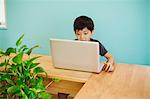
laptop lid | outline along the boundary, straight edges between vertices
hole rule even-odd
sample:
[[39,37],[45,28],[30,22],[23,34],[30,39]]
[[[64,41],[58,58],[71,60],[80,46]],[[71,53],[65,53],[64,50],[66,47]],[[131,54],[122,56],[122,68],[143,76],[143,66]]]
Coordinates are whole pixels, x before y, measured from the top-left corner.
[[68,69],[75,70],[85,71],[92,72],[97,72],[97,73],[101,71],[102,67],[100,64],[99,59],[99,46],[98,42],[79,41],[73,40],[55,39],[50,39],[50,45],[52,60],[53,65],[58,68]]

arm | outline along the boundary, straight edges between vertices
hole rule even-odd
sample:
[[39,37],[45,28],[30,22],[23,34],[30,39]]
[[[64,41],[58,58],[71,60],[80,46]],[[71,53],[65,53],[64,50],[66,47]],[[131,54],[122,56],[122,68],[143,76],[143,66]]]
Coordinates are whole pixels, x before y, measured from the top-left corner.
[[113,56],[109,53],[107,52],[104,56],[107,60],[108,61],[104,64],[103,71],[104,69],[107,73],[108,72],[114,71],[114,60]]

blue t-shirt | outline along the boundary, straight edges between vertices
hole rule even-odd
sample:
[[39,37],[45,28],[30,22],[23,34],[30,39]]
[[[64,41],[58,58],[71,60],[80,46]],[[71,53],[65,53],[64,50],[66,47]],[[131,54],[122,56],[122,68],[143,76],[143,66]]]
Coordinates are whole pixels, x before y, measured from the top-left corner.
[[[105,48],[100,42],[100,41],[90,38],[90,41],[94,42],[98,42],[99,44],[99,51],[100,49],[99,53],[102,57],[103,56],[108,52]],[[76,38],[75,40],[77,40]]]

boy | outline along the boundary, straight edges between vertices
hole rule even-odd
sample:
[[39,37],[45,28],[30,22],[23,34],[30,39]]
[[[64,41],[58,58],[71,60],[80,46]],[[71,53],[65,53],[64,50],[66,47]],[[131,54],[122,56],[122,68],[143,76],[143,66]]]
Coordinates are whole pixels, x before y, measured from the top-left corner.
[[107,60],[107,61],[104,66],[103,69],[104,70],[107,72],[114,71],[114,65],[113,67],[114,61],[114,60],[112,56],[99,41],[92,38],[91,37],[94,32],[94,23],[92,19],[86,16],[80,16],[76,18],[74,22],[74,31],[77,38],[77,39],[74,40],[87,41],[98,42],[99,44],[99,49],[100,49],[99,53],[100,55],[105,57]]

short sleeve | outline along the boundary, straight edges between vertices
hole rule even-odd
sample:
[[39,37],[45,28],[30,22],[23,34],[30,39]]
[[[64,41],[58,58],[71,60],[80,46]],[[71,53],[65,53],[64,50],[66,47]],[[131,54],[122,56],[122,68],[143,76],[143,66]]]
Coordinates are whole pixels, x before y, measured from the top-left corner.
[[108,52],[103,45],[99,42],[99,51],[100,49],[99,53],[102,57],[103,56]]

